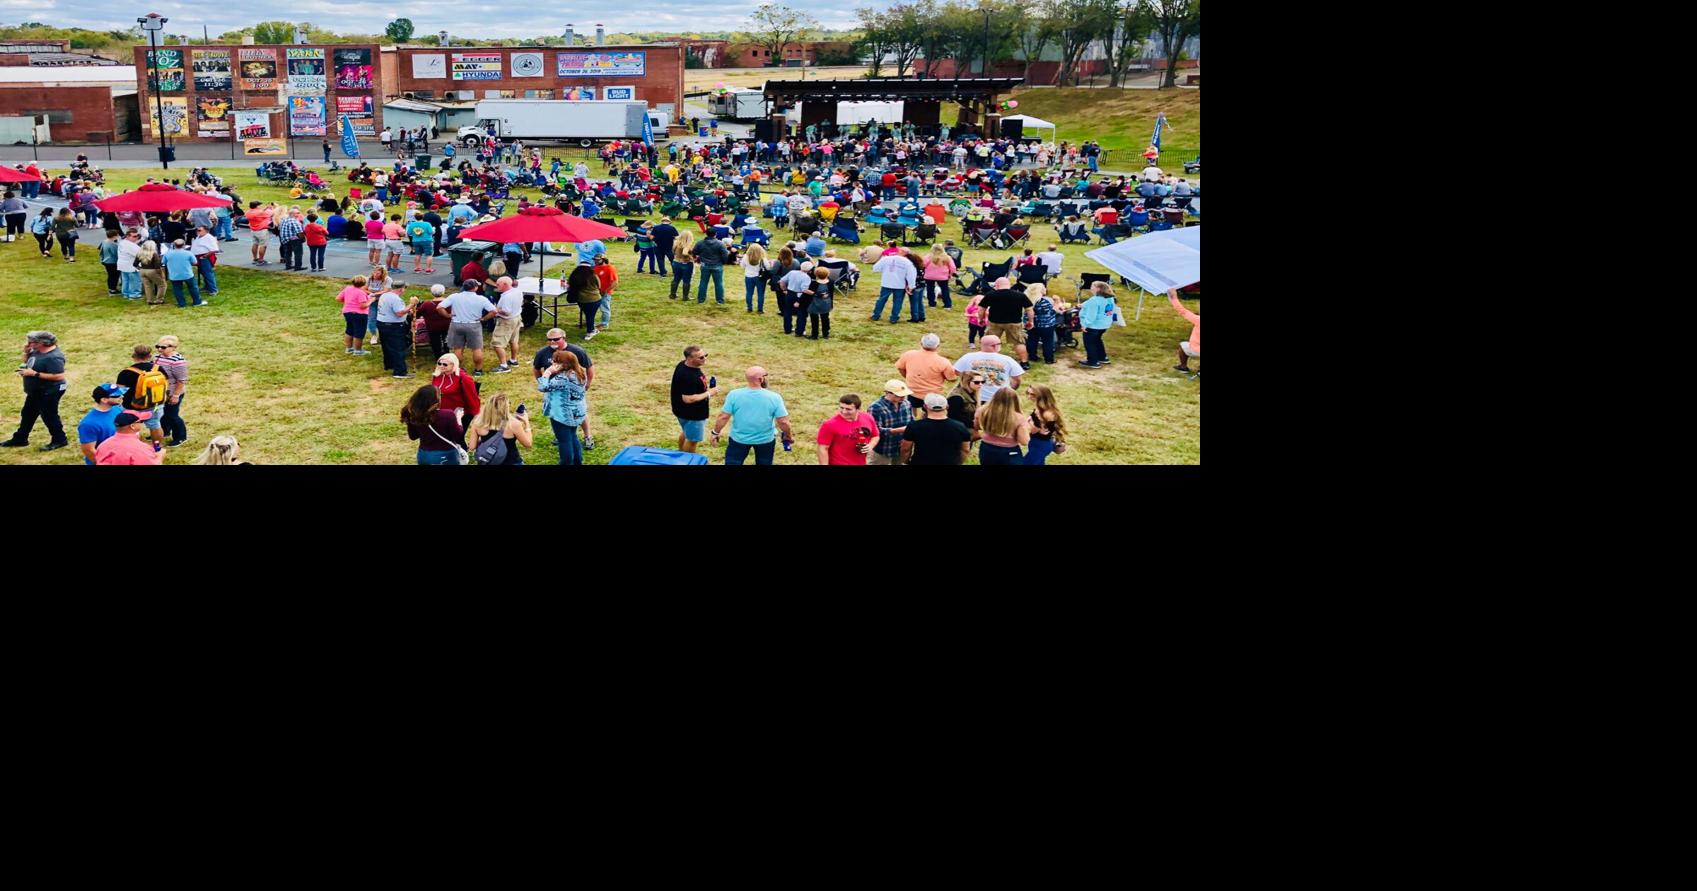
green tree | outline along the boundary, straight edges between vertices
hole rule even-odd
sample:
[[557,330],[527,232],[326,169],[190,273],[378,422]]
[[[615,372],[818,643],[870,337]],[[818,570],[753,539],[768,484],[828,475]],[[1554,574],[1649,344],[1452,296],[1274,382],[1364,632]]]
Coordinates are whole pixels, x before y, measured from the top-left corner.
[[1167,66],[1160,88],[1176,87],[1176,67],[1181,55],[1183,44],[1191,37],[1200,35],[1200,0],[1141,0],[1142,9],[1152,25],[1154,33],[1161,38],[1166,56]]
[[252,29],[256,45],[283,45],[292,44],[295,27],[294,23],[285,21],[267,21],[256,24]]
[[1110,87],[1120,88],[1132,62],[1141,56],[1150,25],[1148,14],[1142,5],[1133,5],[1129,0],[1123,5],[1115,7],[1112,13],[1113,28],[1101,37],[1110,78]]
[[781,65],[784,47],[791,42],[806,39],[812,30],[817,29],[819,24],[811,15],[788,8],[768,3],[758,7],[749,17],[749,30],[757,44],[768,50],[767,66]]
[[385,32],[395,43],[403,43],[411,39],[416,28],[410,19],[402,17],[397,19],[386,26]]

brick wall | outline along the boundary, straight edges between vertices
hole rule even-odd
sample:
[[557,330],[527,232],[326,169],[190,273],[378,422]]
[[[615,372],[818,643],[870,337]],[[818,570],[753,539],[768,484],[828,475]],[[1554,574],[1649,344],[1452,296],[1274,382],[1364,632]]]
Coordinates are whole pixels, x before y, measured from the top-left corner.
[[[185,131],[170,136],[176,142],[203,143],[230,142],[233,137],[233,114],[229,135],[200,136],[196,99],[202,94],[197,91],[193,68],[193,53],[204,50],[229,51],[231,63],[231,87],[227,90],[207,90],[206,96],[232,99],[232,111],[251,108],[287,106],[287,49],[318,49],[324,52],[324,92],[302,95],[320,95],[326,99],[326,136],[304,135],[294,139],[313,140],[324,138],[336,141],[336,123],[339,119],[337,97],[369,96],[372,100],[373,136],[382,129],[382,101],[386,88],[378,46],[349,44],[290,46],[248,46],[226,45],[159,47],[182,52],[183,81],[181,90],[161,90],[162,99],[182,98],[187,101],[188,117]],[[369,50],[373,84],[371,88],[338,88],[333,53],[338,50]],[[276,64],[276,87],[268,90],[249,90],[243,88],[243,50],[270,51]],[[149,87],[146,45],[133,48],[141,112],[141,130],[144,142],[156,139],[153,130],[154,102]],[[271,116],[273,138],[289,136],[289,116],[286,110]]]
[[[675,121],[683,111],[684,46],[635,45],[582,47],[567,50],[557,47],[472,47],[460,48],[410,47],[397,50],[396,77],[384,83],[385,97],[396,98],[407,92],[429,91],[439,100],[453,91],[474,90],[476,99],[490,98],[486,91],[514,91],[514,98],[524,98],[525,90],[554,90],[553,99],[564,99],[566,89],[594,88],[596,99],[604,99],[607,86],[634,86],[634,98],[653,106],[671,102]],[[563,53],[615,53],[638,52],[645,54],[644,76],[580,77],[558,77],[558,54]],[[458,54],[500,56],[499,78],[486,80],[453,80],[453,57]],[[512,55],[541,53],[543,65],[539,76],[513,77]],[[441,76],[414,77],[416,58],[442,56]]]
[[[773,58],[767,47],[749,44],[733,44],[728,47],[725,57],[724,67],[762,67],[770,65]],[[805,43],[790,43],[785,45],[780,56],[785,63],[800,59],[807,65],[814,64],[817,52],[821,48],[846,49],[853,45],[848,42],[817,41]]]
[[[1059,75],[1061,63],[1057,61],[1037,61],[1032,64],[1027,84],[1041,86],[1054,84]],[[1080,78],[1089,78],[1093,73],[1100,77],[1106,77],[1107,69],[1106,60],[1083,60],[1075,67]],[[997,77],[1026,77],[1024,62],[999,62],[992,66],[992,74]],[[956,64],[954,59],[940,59],[929,68],[931,77],[947,79],[954,77]],[[966,71],[962,72],[962,77],[977,77],[976,62],[969,61]],[[924,62],[921,58],[914,63],[911,72],[917,73]]]
[[54,142],[100,142],[117,138],[112,89],[106,86],[77,86],[49,88],[24,84],[0,84],[0,115],[38,114],[53,111],[69,111],[71,122],[51,121],[50,130]]

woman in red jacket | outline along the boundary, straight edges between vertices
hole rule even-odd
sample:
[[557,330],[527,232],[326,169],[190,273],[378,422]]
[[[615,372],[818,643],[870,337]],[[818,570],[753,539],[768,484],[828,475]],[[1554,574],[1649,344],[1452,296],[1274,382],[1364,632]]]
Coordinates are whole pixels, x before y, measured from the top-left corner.
[[465,417],[476,417],[481,411],[481,403],[474,379],[460,368],[458,357],[453,352],[448,352],[437,358],[436,371],[430,382],[441,394],[441,408],[449,411],[463,407],[465,411]]
[[303,237],[309,253],[310,261],[310,271],[320,271],[324,269],[326,247],[328,239],[328,229],[319,220],[318,213],[309,213],[306,217],[306,222],[303,233]]

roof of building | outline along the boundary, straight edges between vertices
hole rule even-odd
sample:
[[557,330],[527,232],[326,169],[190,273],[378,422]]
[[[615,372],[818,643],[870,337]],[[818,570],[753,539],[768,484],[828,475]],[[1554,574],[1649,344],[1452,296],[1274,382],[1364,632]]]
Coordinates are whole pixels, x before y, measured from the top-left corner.
[[834,100],[986,100],[1010,91],[1024,81],[1020,77],[963,78],[958,79],[903,77],[883,77],[840,80],[767,80],[763,90],[769,99],[809,101]]
[[92,66],[117,66],[119,62],[90,54],[78,53],[68,53],[53,51],[46,52],[29,52],[30,65],[37,66],[83,65]]
[[127,83],[132,85],[136,83],[136,66],[33,66],[0,66],[0,83],[85,83],[90,84]]
[[387,109],[396,109],[421,113],[432,114],[440,110],[439,106],[425,101],[403,99],[387,100],[383,107]]

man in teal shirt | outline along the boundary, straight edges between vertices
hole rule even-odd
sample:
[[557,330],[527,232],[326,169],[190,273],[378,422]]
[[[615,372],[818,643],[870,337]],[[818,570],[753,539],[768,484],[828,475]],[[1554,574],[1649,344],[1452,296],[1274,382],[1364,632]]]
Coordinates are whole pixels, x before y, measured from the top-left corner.
[[201,296],[195,276],[196,272],[196,264],[194,256],[182,239],[178,239],[163,253],[162,258],[178,308],[186,307],[184,295],[185,285],[194,299],[194,306],[206,305],[209,301],[205,301]]
[[746,370],[747,387],[733,391],[727,395],[712,432],[712,442],[716,445],[727,423],[731,424],[731,438],[726,446],[725,461],[726,465],[742,465],[751,449],[755,452],[757,465],[772,465],[775,449],[774,423],[782,430],[786,450],[793,441],[786,407],[781,395],[767,389],[767,372],[763,367],[755,366]]

